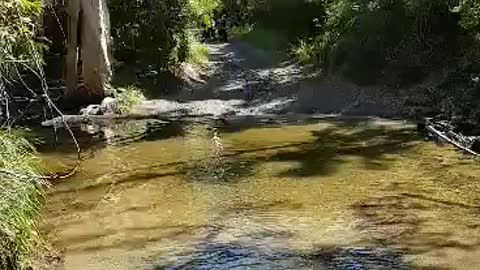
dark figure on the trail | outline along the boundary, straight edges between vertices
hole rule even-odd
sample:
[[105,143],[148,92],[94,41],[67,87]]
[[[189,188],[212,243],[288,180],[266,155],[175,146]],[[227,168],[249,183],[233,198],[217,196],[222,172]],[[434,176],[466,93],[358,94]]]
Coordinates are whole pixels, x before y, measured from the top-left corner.
[[226,15],[224,14],[217,19],[216,24],[217,31],[221,41],[226,42],[228,41],[227,24],[227,22]]

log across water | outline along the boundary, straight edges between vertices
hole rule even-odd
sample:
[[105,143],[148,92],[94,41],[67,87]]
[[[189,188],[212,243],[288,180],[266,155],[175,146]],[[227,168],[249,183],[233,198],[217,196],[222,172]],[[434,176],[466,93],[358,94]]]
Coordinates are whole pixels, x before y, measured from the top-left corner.
[[451,123],[443,121],[436,122],[431,119],[425,119],[425,122],[418,124],[418,129],[428,133],[426,134],[433,136],[437,139],[450,144],[463,151],[476,157],[480,157],[480,155],[478,152],[480,149],[480,137],[476,136],[465,136],[458,132],[454,132],[454,127]]
[[[91,123],[100,124],[106,124],[117,121],[130,120],[156,119],[159,120],[167,120],[167,118],[156,115],[65,115],[50,119],[42,122],[42,127],[62,127],[66,124],[70,126],[76,126],[84,124],[93,124]],[[170,120],[173,118],[169,117],[168,119]]]

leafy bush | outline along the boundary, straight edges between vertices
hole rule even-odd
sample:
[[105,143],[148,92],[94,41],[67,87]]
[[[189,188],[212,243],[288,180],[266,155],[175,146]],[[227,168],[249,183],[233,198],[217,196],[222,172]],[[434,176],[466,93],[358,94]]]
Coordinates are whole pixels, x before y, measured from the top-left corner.
[[116,58],[123,61],[135,61],[140,58],[145,65],[154,65],[157,70],[164,72],[169,71],[176,67],[179,62],[183,62],[187,55],[188,46],[186,33],[190,11],[189,0],[140,0],[136,1],[126,0],[109,0],[108,4],[110,12],[111,24],[111,31],[113,39],[113,51]]
[[371,0],[367,1],[351,0],[322,1],[324,8],[324,13],[320,13],[315,19],[317,31],[313,31],[314,35],[308,39],[308,45],[305,41],[297,46],[294,55],[303,59],[311,59],[330,70],[342,73],[355,81],[363,83],[371,83],[376,81],[386,72],[395,77],[400,84],[404,82],[418,82],[431,71],[445,66],[446,61],[458,57],[460,44],[468,44],[465,40],[475,35],[466,34],[462,26],[471,32],[479,27],[476,23],[480,17],[477,13],[480,5],[475,1],[464,1],[458,12],[460,18],[452,11],[455,7],[450,6],[450,1],[414,0],[395,1],[391,0]]
[[222,9],[222,0],[190,0],[189,3],[190,7],[191,17],[195,27],[201,26],[203,24],[208,26],[214,17],[216,12]]
[[[8,270],[21,270],[32,269],[34,257],[41,243],[36,222],[42,198],[42,192],[36,184],[39,171],[39,163],[34,150],[27,141],[15,134],[1,130],[0,135],[0,167],[2,171],[0,178],[0,268]],[[34,40],[43,3],[39,0],[1,0],[0,5],[0,91],[6,91],[7,86],[16,80],[23,70],[32,68],[36,71],[40,68],[42,47]]]
[[296,61],[302,64],[309,64],[313,63],[315,55],[315,46],[312,44],[304,40],[300,40],[298,44],[292,47],[291,52],[292,55]]
[[461,26],[468,30],[478,33],[480,32],[480,2],[475,0],[466,0],[457,8],[461,15],[461,19],[460,22]]
[[31,65],[35,61],[41,61],[39,53],[43,47],[34,41],[35,32],[38,26],[38,20],[42,10],[42,4],[41,0],[2,0],[0,3],[0,89],[6,80],[10,80],[17,75],[13,72],[15,68],[20,68],[26,65]]
[[22,177],[12,174],[2,174],[0,178],[0,268],[8,270],[22,270],[31,269],[32,264],[34,257],[41,242],[40,239],[36,219],[38,215],[42,197],[42,192],[34,183],[39,180],[34,177],[40,172],[39,161],[36,157],[36,153],[30,144],[23,138],[14,134],[0,131],[0,152],[1,168],[26,177]]
[[131,85],[121,90],[116,96],[116,102],[117,109],[120,114],[126,114],[130,113],[133,108],[140,103],[145,100],[145,97],[142,91],[142,90],[135,86]]

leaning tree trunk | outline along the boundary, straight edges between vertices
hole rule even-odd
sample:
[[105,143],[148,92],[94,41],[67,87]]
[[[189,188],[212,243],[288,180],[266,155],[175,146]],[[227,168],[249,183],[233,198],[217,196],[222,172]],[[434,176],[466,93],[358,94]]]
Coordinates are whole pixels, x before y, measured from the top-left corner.
[[[109,22],[109,15],[107,7],[106,0],[69,0],[68,9],[69,20],[68,35],[68,49],[66,63],[66,84],[67,90],[66,95],[70,97],[94,95],[100,97],[105,96],[109,88],[109,84],[112,76],[111,61]],[[78,87],[81,78],[84,86]]]

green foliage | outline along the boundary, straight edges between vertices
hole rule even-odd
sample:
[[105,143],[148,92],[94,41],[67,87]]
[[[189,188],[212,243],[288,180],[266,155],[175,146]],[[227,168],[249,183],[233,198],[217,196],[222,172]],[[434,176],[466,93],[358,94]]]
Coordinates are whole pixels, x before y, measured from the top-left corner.
[[228,14],[230,20],[235,26],[239,26],[243,24],[248,24],[251,18],[253,13],[256,9],[261,7],[265,4],[263,0],[262,1],[254,0],[222,0],[222,7],[224,11]]
[[195,65],[200,67],[204,66],[208,63],[209,51],[208,46],[207,48],[204,44],[194,41],[190,43],[189,53],[187,58],[187,62],[188,62]]
[[[309,40],[308,44],[304,42],[295,47],[294,56],[298,58],[312,60],[329,70],[334,70],[360,83],[371,83],[377,81],[387,72],[394,80],[394,84],[406,82],[419,82],[429,71],[445,66],[445,62],[458,57],[460,44],[471,44],[465,40],[474,37],[477,33],[479,18],[477,1],[464,1],[459,10],[460,20],[452,10],[456,8],[449,5],[452,1],[442,0],[405,0],[401,1],[387,0],[371,0],[367,1],[353,0],[326,0],[321,2],[325,12],[315,19],[317,31],[310,31],[315,34],[301,40]],[[470,31],[467,35],[461,26]]]
[[465,0],[459,8],[459,9],[461,16],[460,24],[466,29],[471,31],[475,31],[476,33],[480,32],[480,2],[475,0]]
[[39,61],[42,59],[31,59],[39,57],[42,47],[34,41],[35,32],[38,27],[38,21],[42,8],[42,4],[41,0],[2,0],[0,3],[0,87],[2,84],[3,80],[11,80],[14,76],[13,69],[19,66],[19,64],[26,65],[31,65],[33,61]]
[[116,95],[117,109],[119,113],[124,115],[130,113],[133,108],[140,103],[145,100],[145,97],[142,91],[142,90],[135,86],[131,85],[125,88],[120,92]]
[[184,61],[187,54],[187,36],[186,32],[190,13],[189,1],[187,0],[114,0],[109,0],[108,4],[110,12],[114,55],[118,60],[133,62],[140,58],[145,65],[153,65],[156,70],[164,72],[176,67],[178,63]]
[[[41,243],[36,222],[42,198],[42,193],[35,183],[39,180],[35,178],[39,171],[39,163],[34,150],[26,140],[16,134],[1,130],[0,135],[0,168],[9,172],[0,174],[0,269],[13,270],[21,270],[32,269],[34,258]],[[26,69],[32,69],[36,71],[41,67],[41,53],[44,48],[34,41],[42,8],[42,0],[1,0],[0,5],[0,91],[5,91],[6,86],[13,82]]]
[[234,39],[237,39],[242,40],[240,39],[245,39],[248,34],[253,31],[253,25],[252,25],[245,23],[241,23],[243,24],[235,25],[233,26],[228,29],[228,36]]
[[300,40],[300,42],[296,45],[292,47],[291,52],[292,55],[296,61],[302,64],[309,64],[313,63],[315,54],[315,46],[312,44],[304,40]]
[[191,13],[193,21],[198,25],[195,26],[200,26],[203,24],[209,28],[216,12],[222,8],[222,0],[189,0],[190,8]]
[[325,10],[321,2],[317,1],[301,0],[266,0],[262,1],[258,1],[251,7],[249,12],[251,12],[250,18],[258,29],[267,29],[280,35],[285,36],[288,42],[296,42],[300,38],[305,38],[314,35],[318,30],[314,21],[323,19]]
[[0,152],[1,168],[11,171],[20,175],[32,175],[31,177],[20,177],[10,174],[2,174],[0,178],[0,268],[8,270],[22,270],[31,269],[33,260],[41,242],[36,221],[43,194],[35,184],[36,179],[33,175],[39,175],[39,161],[33,148],[26,140],[19,136],[10,132],[0,131]]

